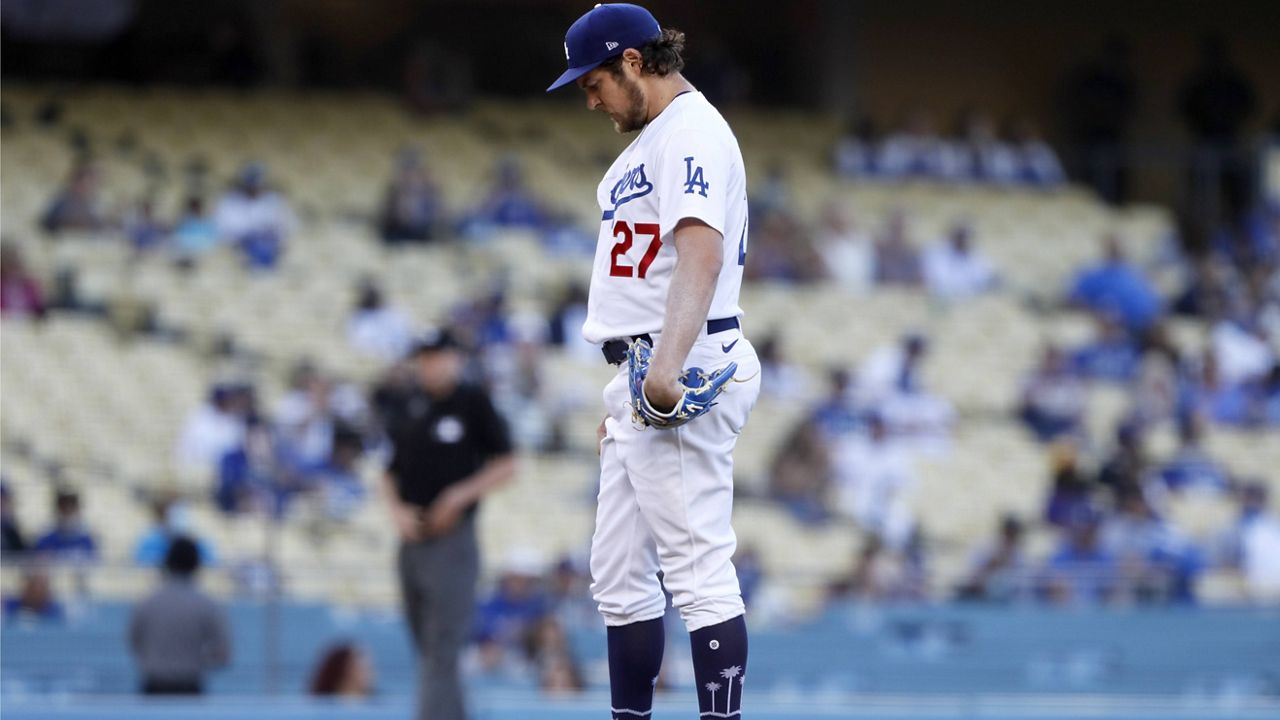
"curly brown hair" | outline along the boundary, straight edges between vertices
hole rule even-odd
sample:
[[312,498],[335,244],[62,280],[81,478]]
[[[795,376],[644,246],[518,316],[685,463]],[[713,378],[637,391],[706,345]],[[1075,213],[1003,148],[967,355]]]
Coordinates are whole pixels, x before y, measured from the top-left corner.
[[[675,72],[680,72],[684,66],[683,52],[686,38],[682,31],[672,28],[662,29],[661,36],[636,49],[641,53],[642,59],[641,72],[663,77]],[[600,65],[615,75],[620,75],[623,56],[619,55],[606,61]]]

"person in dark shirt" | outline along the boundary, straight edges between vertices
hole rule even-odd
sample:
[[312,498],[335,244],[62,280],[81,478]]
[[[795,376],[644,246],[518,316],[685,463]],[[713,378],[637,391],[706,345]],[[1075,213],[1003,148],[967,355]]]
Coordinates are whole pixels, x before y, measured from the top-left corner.
[[464,359],[451,334],[444,330],[420,339],[411,353],[420,391],[408,399],[405,419],[390,431],[394,451],[385,476],[385,493],[392,518],[401,539],[398,562],[405,613],[420,655],[419,720],[464,720],[466,714],[458,658],[472,626],[479,561],[474,520],[479,500],[514,477],[516,470],[508,428],[484,390],[460,383]]

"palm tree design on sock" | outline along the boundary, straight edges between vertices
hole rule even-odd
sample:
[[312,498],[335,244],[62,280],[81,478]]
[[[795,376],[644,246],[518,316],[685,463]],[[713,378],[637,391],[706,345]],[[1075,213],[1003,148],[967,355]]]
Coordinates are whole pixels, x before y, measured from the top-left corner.
[[711,694],[711,706],[713,712],[715,708],[715,694],[721,687],[720,683],[713,682],[705,683],[705,687]]
[[726,694],[726,717],[740,711],[741,701],[741,689],[739,693],[739,709],[736,711],[731,709],[732,703],[732,689],[734,684],[733,680],[743,673],[740,666],[734,665],[721,671],[720,676],[728,681],[728,686]]

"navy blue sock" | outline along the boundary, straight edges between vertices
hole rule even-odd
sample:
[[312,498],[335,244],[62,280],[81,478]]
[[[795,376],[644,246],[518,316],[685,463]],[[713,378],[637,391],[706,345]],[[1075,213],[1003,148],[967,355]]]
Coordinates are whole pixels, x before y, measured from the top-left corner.
[[661,668],[665,641],[663,617],[652,620],[607,628],[608,659],[613,720],[637,720],[647,717],[652,708],[655,684]]
[[737,720],[741,718],[742,696],[748,652],[748,639],[744,617],[740,615],[730,620],[691,632],[692,657],[701,718],[726,718]]

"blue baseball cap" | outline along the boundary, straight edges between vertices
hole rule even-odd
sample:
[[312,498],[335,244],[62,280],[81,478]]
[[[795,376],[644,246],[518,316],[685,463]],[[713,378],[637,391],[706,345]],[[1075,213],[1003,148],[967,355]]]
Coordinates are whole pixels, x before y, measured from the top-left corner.
[[598,4],[572,24],[567,32],[564,44],[568,68],[546,91],[552,91],[576,80],[611,58],[621,54],[628,48],[637,48],[661,36],[661,29],[653,15],[643,8],[629,3]]

